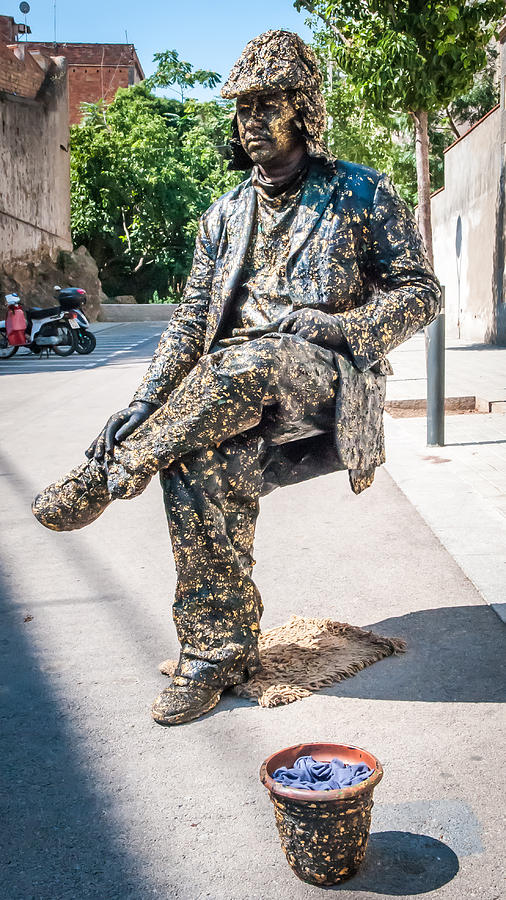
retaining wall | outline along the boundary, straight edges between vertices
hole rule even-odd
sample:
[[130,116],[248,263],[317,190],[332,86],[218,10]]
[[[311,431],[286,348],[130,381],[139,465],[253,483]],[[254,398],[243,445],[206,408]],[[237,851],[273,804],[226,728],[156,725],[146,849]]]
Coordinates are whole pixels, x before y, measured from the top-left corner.
[[174,311],[177,307],[177,304],[101,304],[99,318],[99,322],[114,322],[169,321]]
[[[69,139],[66,65],[63,58],[36,59],[20,45],[13,49],[3,45],[0,54],[2,77],[0,81],[0,224],[1,269],[19,263],[37,263],[46,255],[53,257],[61,249],[72,250],[70,231],[70,182],[68,145]],[[2,66],[9,59],[8,69]]]

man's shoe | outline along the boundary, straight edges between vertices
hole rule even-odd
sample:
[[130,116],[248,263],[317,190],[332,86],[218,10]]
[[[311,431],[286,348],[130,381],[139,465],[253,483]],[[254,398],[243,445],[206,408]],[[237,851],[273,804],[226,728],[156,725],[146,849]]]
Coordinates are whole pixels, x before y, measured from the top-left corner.
[[157,723],[164,725],[177,725],[200,717],[216,706],[220,699],[221,691],[207,685],[199,683],[189,679],[180,684],[173,683],[161,692],[152,705],[152,716]]
[[93,459],[79,466],[37,495],[32,504],[32,512],[39,522],[47,528],[57,531],[68,531],[82,528],[98,518],[113,499],[107,488],[107,475],[102,464]]
[[112,499],[130,499],[137,496],[145,490],[154,474],[158,469],[153,461],[150,466],[141,460],[141,456],[120,445],[115,451],[114,455],[107,463],[107,485],[109,493]]

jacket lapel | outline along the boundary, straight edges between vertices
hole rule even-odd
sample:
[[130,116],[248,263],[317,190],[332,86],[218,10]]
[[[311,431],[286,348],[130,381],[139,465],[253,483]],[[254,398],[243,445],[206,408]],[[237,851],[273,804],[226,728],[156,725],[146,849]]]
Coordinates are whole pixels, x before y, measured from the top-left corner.
[[302,247],[315,227],[325,210],[333,195],[335,187],[342,177],[339,173],[330,179],[314,164],[310,169],[305,183],[297,216],[292,234],[289,257],[287,265],[289,267],[295,255]]
[[[232,209],[226,220],[226,250],[221,263],[223,270],[208,316],[205,346],[206,353],[216,339],[228,313],[240,280],[255,220],[256,208],[256,194],[250,180],[236,200],[229,202]],[[287,270],[290,266],[294,257],[304,244],[322,216],[332,197],[335,189],[343,176],[340,172],[330,179],[314,164],[310,169],[305,183],[298,212],[292,233]]]
[[256,204],[256,196],[254,188],[249,184],[244,188],[239,198],[230,204],[233,208],[226,221],[226,251],[222,261],[223,271],[219,287],[213,299],[213,303],[208,316],[205,353],[215,340],[226,317],[239,283],[247,252],[255,220]]

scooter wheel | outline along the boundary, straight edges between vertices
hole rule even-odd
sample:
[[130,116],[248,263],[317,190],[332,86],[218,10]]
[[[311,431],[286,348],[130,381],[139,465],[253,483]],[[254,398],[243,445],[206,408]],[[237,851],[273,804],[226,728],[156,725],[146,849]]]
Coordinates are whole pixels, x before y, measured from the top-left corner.
[[15,355],[19,349],[18,346],[10,346],[9,344],[8,348],[0,348],[0,359],[8,359]]
[[66,357],[73,353],[76,348],[76,336],[74,330],[70,328],[70,326],[59,324],[58,327],[58,332],[65,332],[65,343],[53,346],[52,348],[55,354],[62,357]]
[[8,359],[15,355],[18,350],[18,346],[13,346],[8,343],[7,337],[5,332],[0,332],[0,359]]
[[91,353],[96,347],[96,336],[91,332],[86,330],[82,330],[77,334],[76,350],[78,354],[83,354],[83,355]]

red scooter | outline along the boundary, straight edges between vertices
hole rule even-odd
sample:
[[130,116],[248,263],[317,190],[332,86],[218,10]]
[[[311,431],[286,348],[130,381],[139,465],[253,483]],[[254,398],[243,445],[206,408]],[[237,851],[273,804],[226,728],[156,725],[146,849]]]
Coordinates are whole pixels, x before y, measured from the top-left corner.
[[75,310],[63,311],[60,306],[45,309],[31,308],[25,311],[18,294],[6,294],[7,312],[6,320],[0,322],[0,359],[8,359],[16,353],[20,346],[24,346],[34,354],[39,355],[44,351],[48,352],[52,350],[55,354],[64,357],[68,356],[77,349],[77,337],[80,327]]

